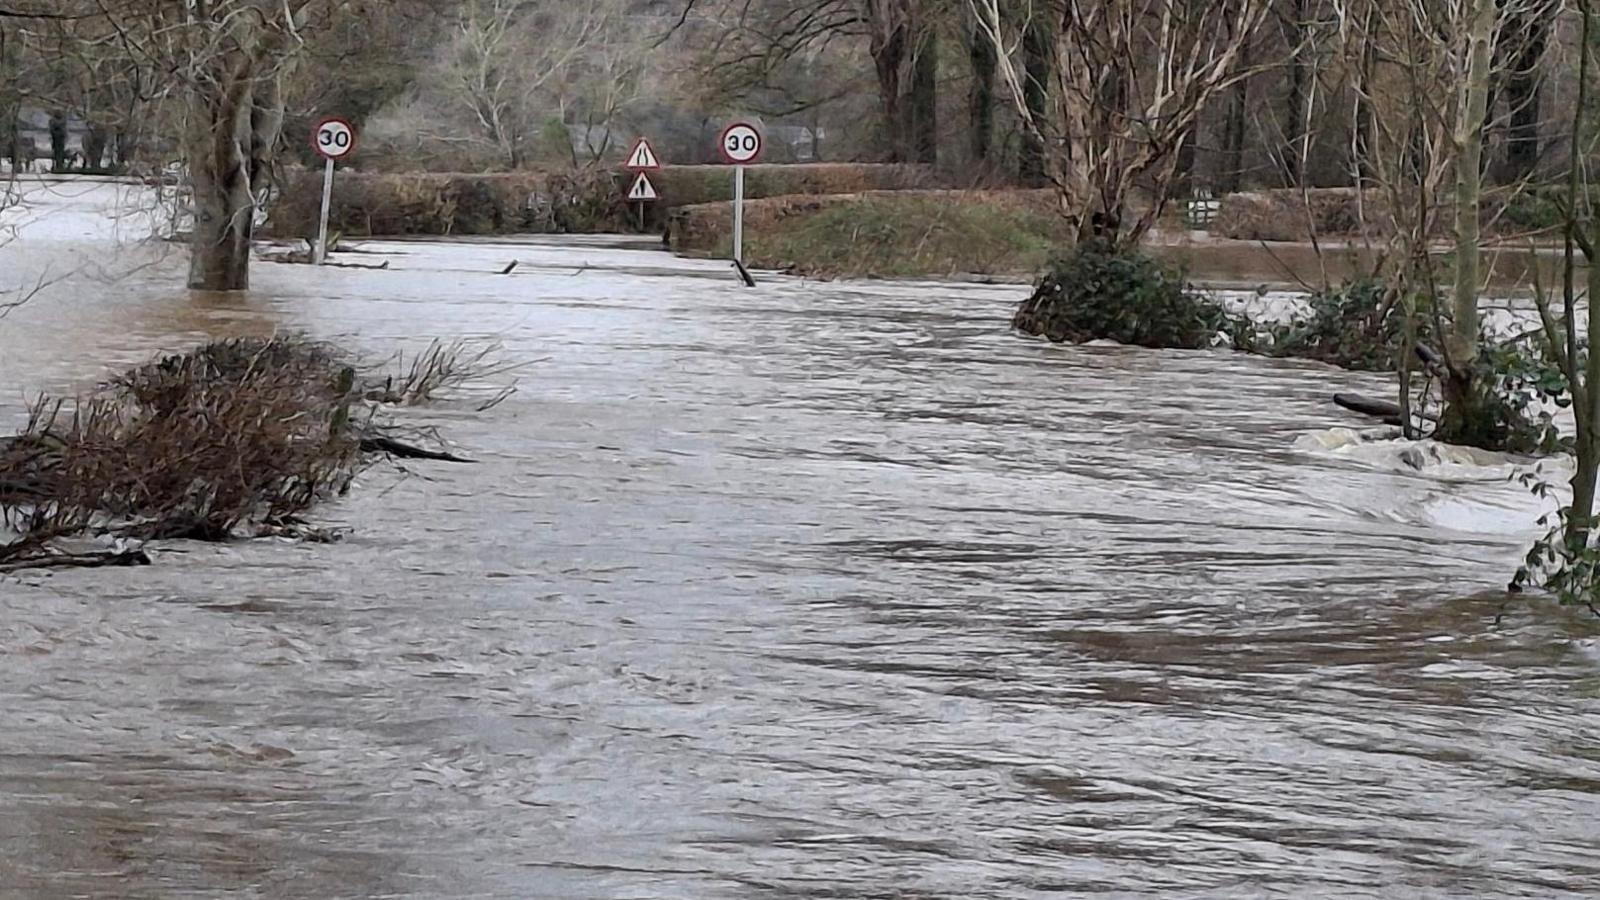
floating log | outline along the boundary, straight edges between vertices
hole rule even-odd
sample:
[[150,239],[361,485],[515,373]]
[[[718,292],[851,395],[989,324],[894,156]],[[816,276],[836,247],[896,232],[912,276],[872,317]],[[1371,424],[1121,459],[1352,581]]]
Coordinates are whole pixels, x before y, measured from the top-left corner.
[[1382,419],[1385,424],[1398,426],[1403,424],[1402,413],[1399,404],[1391,401],[1344,393],[1336,393],[1333,397],[1333,402],[1340,407],[1353,412]]

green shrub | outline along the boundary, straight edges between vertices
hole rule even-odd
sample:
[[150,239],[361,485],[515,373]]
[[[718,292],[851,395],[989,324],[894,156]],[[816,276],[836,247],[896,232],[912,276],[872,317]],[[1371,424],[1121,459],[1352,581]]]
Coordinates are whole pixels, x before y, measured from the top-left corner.
[[1082,342],[1099,338],[1148,348],[1201,348],[1215,344],[1220,334],[1232,340],[1251,332],[1247,322],[1229,315],[1219,304],[1187,288],[1181,277],[1139,252],[1117,252],[1103,243],[1091,242],[1080,245],[1054,263],[1013,317],[1013,326],[1030,335],[1042,335],[1055,342]]
[[[1398,302],[1384,306],[1387,290],[1380,281],[1364,279],[1314,293],[1310,299],[1310,314],[1300,320],[1264,328],[1264,341],[1273,355],[1310,359],[1360,371],[1395,371],[1405,348],[1404,310]],[[1433,331],[1428,317],[1419,317],[1418,335],[1424,342]]]

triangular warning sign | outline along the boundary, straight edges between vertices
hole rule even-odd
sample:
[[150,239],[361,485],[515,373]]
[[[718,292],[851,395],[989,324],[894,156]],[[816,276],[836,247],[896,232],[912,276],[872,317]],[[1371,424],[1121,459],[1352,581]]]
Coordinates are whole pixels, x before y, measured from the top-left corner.
[[659,159],[649,142],[644,138],[639,138],[629,152],[624,168],[638,172],[659,170],[661,166]]
[[656,201],[658,197],[657,191],[644,172],[640,172],[634,181],[627,195],[627,200],[631,201],[644,202]]

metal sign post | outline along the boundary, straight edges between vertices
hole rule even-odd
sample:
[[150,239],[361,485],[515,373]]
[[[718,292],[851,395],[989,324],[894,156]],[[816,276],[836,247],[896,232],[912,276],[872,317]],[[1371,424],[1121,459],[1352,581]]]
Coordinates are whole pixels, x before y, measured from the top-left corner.
[[319,121],[313,128],[312,141],[314,150],[326,159],[318,234],[313,258],[316,265],[323,265],[327,254],[327,235],[335,162],[348,155],[354,150],[356,142],[355,130],[349,122],[341,118],[331,117]]
[[759,158],[762,150],[762,139],[759,130],[752,124],[745,122],[734,122],[725,128],[719,138],[719,150],[724,160],[734,166],[733,235],[732,255],[735,265],[743,272],[743,211],[745,188],[745,166]]

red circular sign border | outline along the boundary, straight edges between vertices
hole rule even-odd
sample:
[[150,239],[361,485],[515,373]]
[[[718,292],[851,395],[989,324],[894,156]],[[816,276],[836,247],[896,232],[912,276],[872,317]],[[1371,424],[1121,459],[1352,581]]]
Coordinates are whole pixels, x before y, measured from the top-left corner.
[[[359,144],[358,132],[350,121],[340,116],[327,116],[316,121],[311,129],[309,141],[314,151],[323,159],[336,161],[346,159],[355,153]],[[349,150],[340,156],[328,156],[317,143],[317,136],[323,126],[335,122],[344,125],[349,131],[351,135],[351,145]]]
[[[765,140],[759,128],[750,122],[740,120],[730,123],[723,129],[719,136],[718,143],[719,152],[726,164],[737,165],[748,165],[756,163],[764,155],[765,145]],[[733,129],[741,126],[748,128],[756,134],[758,141],[757,154],[749,160],[743,162],[732,159],[728,154],[726,148],[726,137]]]

